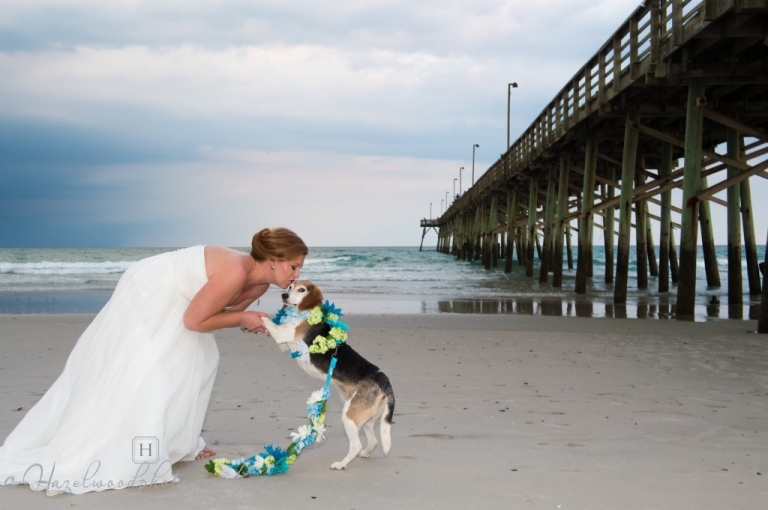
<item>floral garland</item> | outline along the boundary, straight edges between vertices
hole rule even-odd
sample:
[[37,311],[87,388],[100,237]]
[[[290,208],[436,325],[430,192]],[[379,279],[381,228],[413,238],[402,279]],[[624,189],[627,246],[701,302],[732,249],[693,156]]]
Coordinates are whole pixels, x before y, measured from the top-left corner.
[[310,325],[315,325],[325,321],[331,328],[327,337],[317,335],[309,347],[309,353],[323,354],[331,349],[335,349],[340,345],[346,342],[348,337],[346,331],[348,331],[348,325],[341,320],[343,314],[340,308],[335,307],[335,305],[327,300],[323,304],[312,309],[307,320]]
[[[292,441],[286,450],[271,444],[264,447],[265,451],[248,458],[227,459],[221,458],[211,460],[204,466],[208,472],[218,477],[231,479],[263,475],[271,476],[287,471],[302,451],[315,443],[321,442],[324,438],[325,428],[324,424],[328,397],[330,396],[330,382],[337,359],[334,355],[331,361],[324,387],[312,393],[306,404],[309,424],[300,426],[297,431],[291,433]],[[347,341],[348,325],[341,321],[342,311],[326,300],[324,304],[315,308],[310,312],[299,312],[294,308],[284,308],[279,311],[273,320],[277,324],[283,324],[297,318],[305,318],[313,325],[325,321],[332,327],[328,337],[318,335],[309,348],[310,352],[324,353]]]
[[307,402],[307,411],[309,419],[309,424],[300,426],[297,432],[291,432],[293,441],[285,451],[271,444],[264,447],[265,452],[260,453],[248,458],[239,458],[230,460],[225,458],[220,458],[209,461],[205,467],[208,472],[218,477],[230,479],[263,475],[271,476],[285,472],[295,461],[301,452],[313,444],[321,442],[324,438],[325,428],[324,424],[327,401],[331,391],[327,383],[324,388],[313,392]]

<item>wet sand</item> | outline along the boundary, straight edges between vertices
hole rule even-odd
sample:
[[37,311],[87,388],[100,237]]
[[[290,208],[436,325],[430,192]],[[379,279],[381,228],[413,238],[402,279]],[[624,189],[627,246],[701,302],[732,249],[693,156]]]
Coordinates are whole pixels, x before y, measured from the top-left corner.
[[[588,318],[506,314],[476,315],[452,314],[377,315],[348,314],[352,345],[391,377],[397,399],[392,451],[386,459],[378,448],[369,459],[357,459],[342,473],[328,468],[346,453],[347,443],[340,420],[341,402],[331,396],[326,441],[303,453],[288,473],[274,477],[229,481],[211,477],[203,468],[204,461],[178,464],[174,469],[182,482],[167,486],[48,498],[25,487],[0,487],[4,507],[145,509],[170,507],[247,509],[308,508],[371,509],[414,508],[652,509],[763,508],[768,500],[768,336],[754,334],[756,322],[720,320],[704,322]],[[309,377],[267,338],[229,330],[216,333],[222,358],[203,434],[221,457],[252,455],[270,442],[287,447],[290,431],[306,422],[304,400],[323,383]],[[4,438],[59,374],[68,354],[91,315],[0,315],[0,437]]]
[[[666,294],[654,296],[630,296],[625,304],[615,304],[597,291],[583,295],[565,293],[561,295],[524,295],[505,297],[465,297],[407,294],[341,294],[327,293],[326,298],[333,302],[342,303],[345,313],[362,315],[379,314],[395,315],[436,314],[535,315],[557,317],[569,317],[675,319],[676,299],[675,295]],[[112,290],[0,291],[0,314],[86,314],[97,313],[106,303],[112,294]],[[724,319],[757,320],[760,309],[760,298],[745,296],[745,302],[741,306],[698,299],[695,307],[693,321],[705,321]],[[281,289],[270,289],[261,299],[261,305],[255,308],[265,311],[277,310],[281,305]]]

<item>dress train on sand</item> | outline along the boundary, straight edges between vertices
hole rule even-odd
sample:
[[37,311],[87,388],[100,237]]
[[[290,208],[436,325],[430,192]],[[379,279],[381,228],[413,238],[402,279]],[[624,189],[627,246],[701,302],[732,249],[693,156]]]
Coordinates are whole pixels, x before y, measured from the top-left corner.
[[131,266],[121,278],[111,298],[80,337],[68,359],[62,374],[9,435],[0,449],[0,485],[27,484],[34,490],[45,490],[49,495],[65,492],[79,494],[87,492],[176,481],[170,465],[181,460],[192,460],[205,445],[199,437],[218,366],[218,351],[213,334],[187,330],[183,324],[183,316],[190,301],[207,281],[203,245],[146,258]]

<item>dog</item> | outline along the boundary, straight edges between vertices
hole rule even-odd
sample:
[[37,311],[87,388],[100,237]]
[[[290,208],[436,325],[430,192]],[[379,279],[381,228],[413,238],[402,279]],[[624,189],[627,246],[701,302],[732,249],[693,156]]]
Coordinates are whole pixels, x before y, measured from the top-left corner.
[[[395,397],[389,380],[385,374],[359,354],[345,342],[339,345],[335,352],[330,350],[323,354],[309,353],[309,347],[317,335],[327,336],[331,328],[325,321],[311,326],[306,318],[298,317],[279,325],[267,318],[263,319],[266,330],[284,351],[286,346],[293,352],[304,353],[296,358],[302,368],[311,376],[325,381],[333,355],[337,356],[337,363],[332,375],[331,385],[342,393],[344,401],[342,412],[342,421],[349,443],[349,451],[344,459],[331,465],[333,470],[342,470],[357,457],[369,457],[378,444],[374,430],[375,421],[380,417],[380,437],[384,454],[388,456],[391,446],[390,432],[395,403]],[[299,312],[307,312],[323,303],[323,296],[319,287],[307,279],[293,282],[282,296],[284,307],[296,307]],[[359,434],[361,427],[365,435],[367,444],[364,449]]]

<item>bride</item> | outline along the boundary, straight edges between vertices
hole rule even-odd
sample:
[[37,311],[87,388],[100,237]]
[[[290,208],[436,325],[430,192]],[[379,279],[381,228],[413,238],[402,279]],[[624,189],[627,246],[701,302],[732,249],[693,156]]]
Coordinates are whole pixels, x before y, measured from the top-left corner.
[[290,229],[263,229],[254,236],[250,255],[218,246],[198,246],[158,255],[134,263],[119,280],[113,295],[76,343],[59,378],[9,435],[0,449],[0,485],[28,484],[33,490],[44,490],[50,495],[65,492],[73,494],[177,481],[170,466],[176,462],[205,458],[215,454],[199,437],[217,369],[218,353],[212,330],[240,326],[254,332],[263,332],[262,312],[245,310],[273,284],[285,289],[298,277],[308,251],[303,241]]

